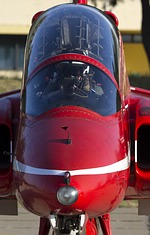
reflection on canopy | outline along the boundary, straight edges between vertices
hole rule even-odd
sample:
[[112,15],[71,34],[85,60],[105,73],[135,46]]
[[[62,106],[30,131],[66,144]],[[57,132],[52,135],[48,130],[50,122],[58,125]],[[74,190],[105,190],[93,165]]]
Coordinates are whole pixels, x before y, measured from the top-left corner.
[[28,114],[35,116],[39,115],[51,109],[62,106],[80,106],[94,111],[104,116],[107,116],[116,113],[120,108],[120,101],[118,92],[116,87],[110,78],[98,68],[89,64],[81,62],[75,61],[63,61],[61,62],[55,63],[45,67],[37,72],[33,78],[28,81],[26,89],[27,97],[22,101],[25,105],[25,109],[24,111]]
[[25,69],[25,78],[29,77],[33,70],[43,61],[54,56],[66,53],[75,53],[80,54],[91,57],[99,61],[110,70],[114,76],[118,81],[118,33],[116,27],[105,17],[103,12],[89,6],[69,4],[57,6],[50,9],[41,15],[38,20],[34,23],[29,35],[26,50],[26,57],[27,59]]

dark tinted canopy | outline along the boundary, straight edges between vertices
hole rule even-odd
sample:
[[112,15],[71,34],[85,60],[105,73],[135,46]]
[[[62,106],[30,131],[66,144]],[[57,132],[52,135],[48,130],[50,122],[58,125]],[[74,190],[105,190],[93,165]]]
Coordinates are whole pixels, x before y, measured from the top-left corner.
[[25,110],[25,113],[29,114],[33,116],[37,116],[49,110],[62,106],[78,106],[82,107],[87,108],[96,112],[103,116],[106,116],[114,114],[121,109],[120,101],[120,97],[117,88],[110,78],[106,74],[96,67],[86,63],[75,61],[61,61],[63,62],[54,63],[50,65],[45,67],[35,74],[28,82],[26,88],[26,93],[24,93],[23,100]]
[[92,7],[78,4],[62,4],[64,5],[57,6],[50,9],[45,12],[36,20],[31,29],[29,35],[26,48],[25,75],[25,79],[27,79],[37,66],[47,59],[52,57],[58,55],[66,53],[73,53],[82,54],[86,56],[92,57],[100,62],[109,69],[116,79],[118,81],[118,57],[119,59],[118,50],[118,32],[116,27],[104,14],[104,13]]
[[[39,115],[51,109],[62,106],[80,106],[94,111],[104,116],[115,114],[121,108],[120,101],[120,97],[117,88],[116,81],[118,81],[119,47],[118,31],[114,23],[102,12],[92,7],[78,4],[64,4],[50,9],[43,13],[32,25],[27,41],[25,59],[24,83],[25,85],[22,98],[22,109],[27,114],[35,116]],[[74,54],[74,60],[70,57]]]

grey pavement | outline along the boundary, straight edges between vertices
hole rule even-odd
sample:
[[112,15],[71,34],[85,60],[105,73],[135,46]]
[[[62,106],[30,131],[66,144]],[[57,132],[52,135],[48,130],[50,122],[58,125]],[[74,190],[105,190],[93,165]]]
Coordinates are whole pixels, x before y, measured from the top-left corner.
[[25,210],[19,205],[19,215],[17,216],[0,216],[0,235],[38,235],[38,229],[39,221],[39,217],[34,215],[30,213]]
[[111,219],[112,231],[113,235],[150,235],[150,227],[149,218],[148,216],[138,215],[138,209],[136,208],[119,208],[112,212],[111,215]]
[[[119,208],[112,212],[111,215],[111,222],[113,235],[150,235],[150,228],[149,217],[145,216],[138,216],[137,213],[137,208]],[[38,235],[38,229],[39,217],[36,216],[30,213],[25,210],[20,206],[19,207],[19,216],[0,216],[0,235]]]

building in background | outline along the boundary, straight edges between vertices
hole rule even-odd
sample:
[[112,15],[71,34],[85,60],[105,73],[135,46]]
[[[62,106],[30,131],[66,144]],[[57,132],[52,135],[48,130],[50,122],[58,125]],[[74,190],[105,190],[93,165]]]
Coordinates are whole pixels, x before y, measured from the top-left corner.
[[[26,39],[29,29],[31,25],[31,21],[34,14],[39,11],[47,9],[58,4],[66,3],[70,3],[70,0],[57,0],[53,1],[47,0],[12,0],[14,1],[6,0],[4,1],[0,0],[1,5],[0,12],[0,69],[1,75],[3,71],[7,72],[12,71],[20,71],[23,66],[24,54],[24,50]],[[127,66],[127,70],[128,74],[149,74],[149,67],[144,48],[142,44],[141,32],[141,9],[140,0],[125,0],[124,3],[120,3],[112,10],[117,16],[119,20],[119,28],[123,36],[125,53]],[[100,1],[98,7],[102,10],[102,5]]]
[[124,47],[126,59],[127,70],[128,74],[137,74],[150,75],[149,65],[148,61],[142,41],[141,31],[142,15],[141,0],[124,0],[123,2],[118,4],[113,10],[114,13],[118,16],[119,20],[119,28],[122,34],[124,43]]

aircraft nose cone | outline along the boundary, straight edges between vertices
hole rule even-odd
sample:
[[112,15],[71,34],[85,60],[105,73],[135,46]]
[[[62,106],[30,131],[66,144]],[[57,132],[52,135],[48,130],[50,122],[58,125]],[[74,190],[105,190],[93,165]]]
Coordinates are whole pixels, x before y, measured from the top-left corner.
[[[21,157],[15,160],[17,163],[17,167],[13,169],[18,172],[22,172],[23,179],[20,180],[19,190],[23,201],[28,201],[27,197],[27,193],[22,186],[23,181],[30,190],[35,203],[31,203],[30,207],[34,207],[34,213],[46,215],[51,210],[59,210],[66,214],[66,204],[69,210],[78,212],[87,210],[91,213],[103,213],[117,206],[120,201],[124,198],[124,194],[127,183],[129,172],[129,163],[127,157],[126,143],[124,139],[122,124],[117,116],[113,118],[102,117],[92,112],[85,109],[78,109],[70,107],[63,107],[33,120],[30,124],[26,125],[25,129],[21,132],[20,145],[24,145],[24,152],[21,148],[16,155]],[[70,141],[68,144],[66,140]],[[16,181],[18,185],[19,180]]]

